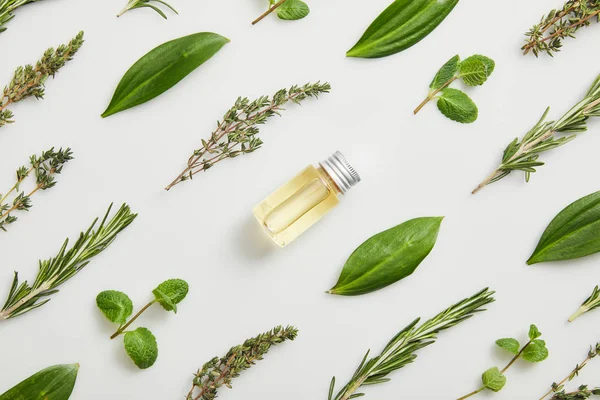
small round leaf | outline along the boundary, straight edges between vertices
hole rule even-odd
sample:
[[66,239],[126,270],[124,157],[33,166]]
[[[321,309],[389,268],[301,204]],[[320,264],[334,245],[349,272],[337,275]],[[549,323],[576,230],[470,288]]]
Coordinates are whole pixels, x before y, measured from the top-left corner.
[[530,362],[540,362],[544,360],[548,357],[549,353],[547,347],[546,349],[545,341],[541,340],[533,340],[524,350],[522,354],[522,358]]
[[185,298],[189,289],[188,283],[183,280],[179,279],[170,279],[160,284],[157,288],[152,291],[156,299],[165,310],[177,312],[177,304]]
[[464,123],[472,123],[478,118],[478,110],[476,104],[463,92],[457,89],[451,88],[444,88],[442,91],[437,103],[438,109],[448,118],[457,122]]
[[516,339],[510,338],[504,338],[502,339],[498,339],[496,342],[497,345],[515,355],[519,353],[520,348],[520,344],[519,343]]
[[155,336],[146,328],[140,327],[134,331],[126,332],[124,339],[124,346],[127,353],[139,369],[144,369],[151,367],[156,361],[158,354],[158,348]]
[[464,83],[470,86],[477,86],[482,85],[486,81],[493,71],[495,67],[495,62],[489,58],[481,55],[474,55],[462,61],[459,67],[459,76],[463,79]]
[[530,329],[528,335],[531,340],[533,340],[539,338],[542,334],[538,329],[536,325],[532,324],[530,327]]
[[280,19],[285,20],[297,20],[305,18],[310,12],[309,6],[304,2],[300,0],[286,0],[277,10],[277,15]]
[[96,303],[98,307],[106,317],[108,319],[112,322],[120,324],[124,324],[129,316],[132,314],[133,308],[132,302],[128,296],[120,291],[109,290],[108,291],[104,291],[98,294],[96,299]]
[[505,386],[506,382],[506,378],[500,371],[497,367],[492,367],[483,373],[482,378],[483,385],[488,389],[494,392],[498,392]]

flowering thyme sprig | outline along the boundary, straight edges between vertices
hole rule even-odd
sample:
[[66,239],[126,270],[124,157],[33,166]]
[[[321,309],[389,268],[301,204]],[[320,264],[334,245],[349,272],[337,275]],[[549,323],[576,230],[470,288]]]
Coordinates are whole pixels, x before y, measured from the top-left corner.
[[14,122],[12,119],[13,113],[7,107],[24,99],[32,96],[41,100],[44,96],[45,83],[49,76],[54,76],[74,55],[79,49],[83,43],[83,30],[66,45],[60,45],[56,50],[49,48],[35,66],[28,64],[23,67],[17,68],[9,85],[5,87],[0,99],[0,128],[6,124]]
[[35,2],[40,0],[0,0],[0,33],[7,29],[5,25],[9,21],[14,18],[13,11],[22,6],[31,3]]
[[587,357],[570,372],[568,376],[558,383],[552,383],[551,388],[547,393],[542,396],[539,400],[545,400],[548,396],[553,395],[552,400],[565,400],[586,399],[593,395],[600,395],[600,390],[596,389],[589,391],[585,385],[580,386],[577,392],[566,393],[564,385],[566,382],[571,381],[578,376],[580,371],[587,365],[589,361],[596,357],[600,354],[600,343],[596,343],[596,345],[590,347]]
[[575,32],[581,28],[589,26],[594,18],[599,20],[600,10],[600,0],[567,0],[561,10],[553,10],[547,15],[542,18],[539,24],[534,25],[526,34],[527,38],[526,43],[522,48],[525,55],[531,51],[537,58],[540,52],[544,52],[553,57],[553,52],[559,52],[562,46],[562,41],[567,37],[575,38]]
[[297,337],[298,330],[292,326],[284,327],[278,326],[273,329],[258,336],[247,340],[241,345],[231,348],[227,354],[221,358],[216,357],[205,364],[195,375],[193,379],[192,387],[186,397],[186,400],[212,400],[216,398],[218,389],[223,386],[231,387],[232,383],[232,379],[238,377],[241,372],[251,367],[257,360],[262,360],[264,356],[272,346],[289,340],[293,341]]
[[330,92],[330,84],[317,82],[313,84],[309,83],[303,86],[292,86],[289,90],[283,89],[277,92],[273,97],[263,96],[251,102],[248,98],[238,98],[233,106],[225,115],[222,121],[217,123],[217,127],[208,140],[202,140],[202,147],[194,151],[192,155],[188,160],[187,166],[164,190],[168,190],[179,183],[191,179],[195,174],[207,170],[224,159],[236,157],[243,154],[251,153],[260,148],[263,143],[261,139],[257,137],[259,130],[258,126],[264,124],[271,116],[280,115],[284,105],[290,101],[297,104],[310,97],[317,98],[320,94]]
[[[549,111],[549,107],[535,126],[520,141],[517,137],[508,145],[504,151],[501,164],[484,180],[472,191],[473,194],[490,184],[502,179],[514,171],[524,171],[527,183],[531,175],[537,170],[534,168],[545,164],[538,160],[539,154],[559,147],[567,143],[576,137],[575,133],[587,131],[587,120],[591,117],[600,116],[600,74],[592,84],[585,97],[560,118],[556,121],[545,121]],[[568,134],[559,137],[558,134]]]
[[[28,211],[31,207],[31,196],[40,190],[46,190],[56,185],[55,175],[60,174],[64,164],[73,158],[70,147],[65,150],[61,149],[56,152],[52,148],[44,152],[39,157],[33,154],[30,158],[30,167],[23,166],[17,169],[16,174],[16,183],[4,195],[0,195],[0,229],[7,231],[5,226],[15,222],[18,218],[11,214],[15,211]],[[35,186],[26,195],[24,191],[19,192],[20,186],[32,172],[35,177]],[[10,196],[13,192],[16,194],[12,201],[7,201]]]

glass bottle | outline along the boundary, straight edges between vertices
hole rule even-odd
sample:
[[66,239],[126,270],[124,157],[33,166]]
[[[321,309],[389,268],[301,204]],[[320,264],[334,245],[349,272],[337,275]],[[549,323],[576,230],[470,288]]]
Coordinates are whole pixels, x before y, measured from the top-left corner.
[[311,165],[307,167],[291,180],[254,207],[253,212],[255,216],[275,243],[283,247],[291,242],[325,215],[339,203],[339,196],[344,194],[360,181],[360,177],[339,150],[316,166]]

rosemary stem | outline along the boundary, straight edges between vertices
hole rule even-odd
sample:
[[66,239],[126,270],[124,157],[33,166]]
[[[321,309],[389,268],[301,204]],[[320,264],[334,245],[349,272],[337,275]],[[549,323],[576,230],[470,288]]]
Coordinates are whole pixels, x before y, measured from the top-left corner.
[[13,312],[33,298],[35,298],[38,294],[43,292],[51,288],[53,283],[55,282],[56,278],[45,283],[24,297],[12,306],[4,311],[0,311],[0,321],[5,320],[9,318]]
[[464,396],[457,399],[458,400],[463,400],[475,395],[479,393],[485,389],[485,387],[482,387]]
[[110,340],[115,338],[125,331],[137,318],[141,316],[141,314],[145,311],[157,301],[153,300],[146,305],[133,317],[125,324],[118,329],[114,334],[110,336]]
[[587,308],[582,306],[568,319],[568,322],[572,322],[580,316],[589,310]]
[[279,1],[271,7],[264,13],[262,15],[252,22],[252,25],[255,25],[269,15],[284,3],[288,0],[281,0]]
[[423,101],[414,111],[415,116],[428,102],[429,102],[441,91],[448,86],[458,78],[455,76],[444,84],[439,88],[429,94]]

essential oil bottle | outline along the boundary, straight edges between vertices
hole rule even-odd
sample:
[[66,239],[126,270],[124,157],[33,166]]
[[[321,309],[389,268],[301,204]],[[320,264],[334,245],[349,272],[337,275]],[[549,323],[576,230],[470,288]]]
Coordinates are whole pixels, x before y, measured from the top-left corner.
[[360,181],[360,177],[343,155],[338,151],[317,166],[309,165],[289,182],[282,186],[256,206],[253,210],[255,216],[275,243],[282,247],[288,244],[319,220],[339,203],[339,197],[347,192]]

